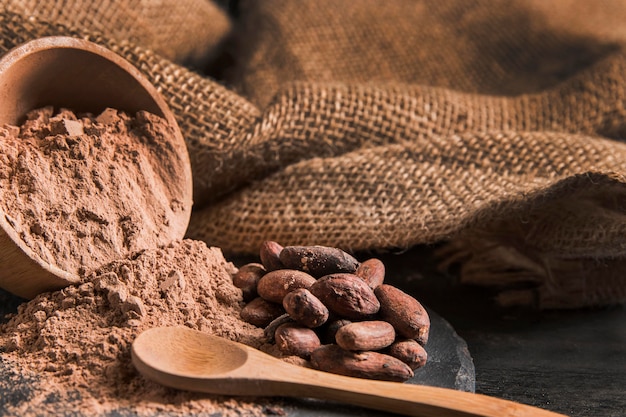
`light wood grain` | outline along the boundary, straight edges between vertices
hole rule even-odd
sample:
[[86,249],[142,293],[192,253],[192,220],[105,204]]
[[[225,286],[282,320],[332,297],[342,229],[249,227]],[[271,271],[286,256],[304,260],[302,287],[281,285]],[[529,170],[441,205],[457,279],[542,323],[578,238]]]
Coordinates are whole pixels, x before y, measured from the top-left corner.
[[135,366],[145,377],[170,387],[186,390],[225,395],[304,397],[331,400],[411,416],[433,417],[438,416],[472,416],[495,417],[517,416],[555,417],[563,415],[535,407],[483,395],[440,388],[352,378],[313,370],[286,363],[247,346],[183,327],[157,327],[144,332],[137,337],[132,346],[132,359]]

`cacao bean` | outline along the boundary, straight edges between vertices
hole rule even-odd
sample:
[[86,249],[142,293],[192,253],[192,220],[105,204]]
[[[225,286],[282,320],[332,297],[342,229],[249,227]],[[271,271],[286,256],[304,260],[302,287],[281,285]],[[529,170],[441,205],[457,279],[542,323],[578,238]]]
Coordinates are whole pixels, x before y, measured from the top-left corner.
[[427,353],[423,346],[413,339],[406,339],[397,341],[390,345],[388,350],[388,354],[404,362],[413,370],[420,368],[426,364],[427,360]]
[[250,263],[242,266],[233,276],[233,284],[238,288],[242,289],[244,300],[250,301],[258,296],[256,288],[259,280],[266,272],[265,268],[259,263]]
[[307,272],[317,278],[330,274],[346,272],[351,273],[357,269],[359,263],[354,257],[340,249],[323,246],[286,246],[280,253],[280,262],[287,268],[301,270]]
[[430,320],[428,314],[422,305],[414,298],[396,287],[386,284],[382,284],[374,290],[376,296],[380,302],[380,316],[386,321],[393,325],[398,335],[410,339],[414,339],[423,344],[427,343],[430,326]]
[[338,330],[336,334],[336,343],[344,349],[355,351],[365,351],[369,350],[373,351],[380,350],[392,344],[395,339],[395,331],[392,325],[384,321],[373,320],[371,321],[357,322],[345,325]]
[[317,280],[305,272],[291,269],[281,269],[266,273],[259,281],[257,285],[257,293],[263,298],[269,301],[282,304],[282,300],[287,293],[299,288],[308,288]]
[[410,367],[401,361],[391,356],[381,353],[368,351],[362,352],[354,352],[345,350],[338,346],[333,344],[329,345],[324,345],[315,350],[311,354],[311,364],[316,369],[332,373],[354,377],[401,382],[408,380],[414,375]]
[[279,304],[273,303],[263,299],[264,298],[257,297],[243,307],[240,313],[241,318],[245,321],[259,327],[265,327],[275,319],[285,313],[284,308]]
[[310,292],[322,301],[330,311],[342,317],[355,320],[362,319],[377,313],[380,307],[380,304],[373,291],[363,280],[355,275],[346,273],[335,274],[327,275],[319,279],[309,288]]
[[276,344],[281,352],[288,355],[295,355],[303,358],[308,359],[313,351],[320,347],[321,343],[317,335],[312,329],[300,326],[295,323],[288,323],[280,325],[276,330],[275,337]]
[[280,260],[279,255],[283,248],[281,245],[276,242],[272,241],[265,241],[261,246],[259,253],[261,262],[267,271],[272,271],[284,268]]
[[361,263],[354,273],[357,276],[361,278],[373,289],[374,289],[384,283],[383,282],[385,277],[385,268],[384,263],[380,260],[376,258],[371,258]]
[[311,328],[319,327],[326,322],[329,316],[329,311],[323,303],[308,290],[304,288],[300,288],[287,293],[283,299],[283,307],[288,314],[296,321],[302,325]]

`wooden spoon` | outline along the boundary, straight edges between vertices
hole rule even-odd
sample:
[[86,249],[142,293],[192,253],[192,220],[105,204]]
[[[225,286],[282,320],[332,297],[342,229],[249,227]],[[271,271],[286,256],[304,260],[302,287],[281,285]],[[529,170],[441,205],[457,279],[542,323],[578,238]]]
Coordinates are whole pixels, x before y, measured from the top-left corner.
[[304,397],[332,400],[364,407],[412,416],[469,416],[498,417],[513,416],[554,417],[563,415],[530,406],[501,399],[443,388],[369,380],[342,376],[314,370],[287,363],[248,346],[184,327],[157,327],[141,333],[134,341],[132,347],[132,362],[142,375],[166,386],[179,389],[224,395]]

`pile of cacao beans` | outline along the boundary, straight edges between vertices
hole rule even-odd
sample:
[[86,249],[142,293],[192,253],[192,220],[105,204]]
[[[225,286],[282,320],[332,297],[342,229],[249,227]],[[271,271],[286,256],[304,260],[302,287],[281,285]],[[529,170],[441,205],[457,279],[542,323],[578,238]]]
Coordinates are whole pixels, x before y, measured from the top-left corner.
[[242,319],[263,329],[268,342],[274,343],[284,355],[295,355],[310,361],[312,367],[323,371],[355,377],[402,382],[412,378],[415,370],[423,366],[427,360],[426,346],[430,328],[430,319],[425,309],[415,298],[395,287],[384,283],[385,266],[378,258],[372,258],[361,262],[341,249],[323,246],[283,246],[273,241],[265,241],[260,249],[260,263],[249,263],[241,266],[233,276],[233,284],[241,289],[246,303],[241,312]]

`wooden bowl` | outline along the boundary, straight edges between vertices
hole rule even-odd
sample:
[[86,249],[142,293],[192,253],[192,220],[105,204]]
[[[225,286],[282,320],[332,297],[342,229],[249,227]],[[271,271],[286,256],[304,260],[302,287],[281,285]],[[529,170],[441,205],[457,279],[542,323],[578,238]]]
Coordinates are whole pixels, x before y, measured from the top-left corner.
[[[186,172],[181,173],[183,184],[176,184],[182,192],[176,199],[183,202],[184,207],[170,236],[164,236],[158,243],[166,244],[173,240],[183,238],[189,221],[192,202],[192,183],[191,168],[185,142],[171,111],[154,86],[133,66],[120,56],[105,48],[85,40],[66,37],[47,37],[31,41],[13,49],[0,58],[0,125],[7,124],[19,125],[29,111],[46,106],[63,107],[78,112],[88,112],[96,114],[109,107],[132,114],[141,110],[146,110],[167,120],[175,131],[172,143],[177,155],[184,164]],[[6,220],[6,215],[0,207],[0,287],[24,298],[32,298],[41,292],[58,289],[79,282],[79,276],[44,261],[26,245]]]

